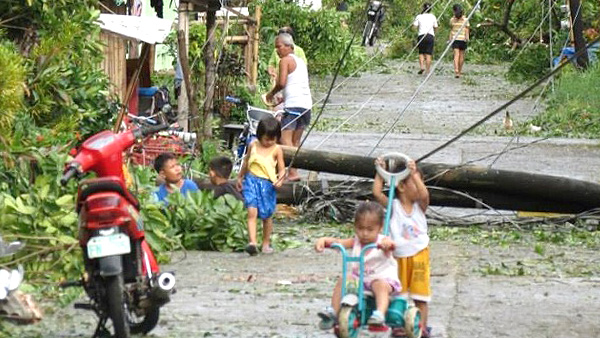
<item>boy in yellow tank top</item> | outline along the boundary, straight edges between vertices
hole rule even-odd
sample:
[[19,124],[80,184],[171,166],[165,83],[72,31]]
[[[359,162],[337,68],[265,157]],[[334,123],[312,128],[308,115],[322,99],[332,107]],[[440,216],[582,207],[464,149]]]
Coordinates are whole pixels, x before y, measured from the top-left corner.
[[285,178],[285,166],[282,148],[278,146],[277,142],[281,135],[281,124],[273,117],[268,117],[261,120],[257,127],[257,140],[251,143],[248,150],[237,179],[237,188],[242,191],[244,202],[248,212],[248,221],[249,243],[245,250],[251,255],[256,255],[258,251],[256,237],[256,225],[258,217],[263,220],[263,232],[262,253],[273,253],[270,243],[270,238],[273,227],[272,216],[275,211],[276,203],[276,188],[280,188]]

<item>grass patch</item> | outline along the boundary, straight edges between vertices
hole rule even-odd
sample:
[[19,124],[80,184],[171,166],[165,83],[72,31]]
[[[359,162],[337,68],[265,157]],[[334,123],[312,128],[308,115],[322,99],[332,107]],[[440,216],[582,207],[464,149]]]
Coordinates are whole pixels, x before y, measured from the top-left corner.
[[542,136],[581,138],[597,138],[600,134],[600,96],[597,92],[600,87],[600,64],[596,63],[584,71],[579,71],[570,66],[555,83],[555,91],[550,96],[547,102],[547,110],[522,126],[520,132],[524,134],[532,133],[528,127],[530,123],[537,126],[542,126]]

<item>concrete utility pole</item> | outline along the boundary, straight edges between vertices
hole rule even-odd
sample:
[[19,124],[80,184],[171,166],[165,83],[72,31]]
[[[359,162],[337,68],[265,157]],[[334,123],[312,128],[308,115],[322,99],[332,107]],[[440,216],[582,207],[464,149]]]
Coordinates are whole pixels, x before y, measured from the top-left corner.
[[[583,9],[580,0],[567,0],[569,6],[569,10],[571,23],[572,34],[576,53],[585,48],[586,44],[585,40],[583,36],[583,23],[581,19],[583,15],[582,13]],[[587,52],[580,55],[577,59],[577,64],[584,69],[587,68],[588,62],[588,54]]]

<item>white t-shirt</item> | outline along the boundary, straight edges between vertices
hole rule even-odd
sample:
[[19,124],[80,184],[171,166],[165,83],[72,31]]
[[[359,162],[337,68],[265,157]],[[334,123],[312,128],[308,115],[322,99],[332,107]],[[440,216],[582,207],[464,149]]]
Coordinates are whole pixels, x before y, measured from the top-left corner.
[[398,199],[394,199],[392,206],[392,213],[390,221],[390,228],[391,236],[397,246],[394,252],[394,257],[408,257],[413,256],[424,249],[429,245],[429,237],[427,233],[427,223],[425,214],[417,202],[413,203],[413,209],[411,214],[407,214]]
[[434,14],[428,13],[424,13],[416,16],[415,20],[413,24],[414,26],[418,27],[418,35],[430,34],[435,36],[434,29],[438,27],[438,23],[436,18]]

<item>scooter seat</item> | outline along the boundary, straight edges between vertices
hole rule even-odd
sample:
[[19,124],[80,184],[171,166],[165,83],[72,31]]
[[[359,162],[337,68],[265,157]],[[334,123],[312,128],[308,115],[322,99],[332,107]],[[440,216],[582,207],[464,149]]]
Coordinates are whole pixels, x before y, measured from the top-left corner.
[[81,181],[78,196],[77,212],[79,212],[85,200],[91,195],[100,192],[112,191],[118,193],[129,201],[136,209],[140,209],[139,201],[135,198],[118,178],[109,176],[109,177],[94,178]]

